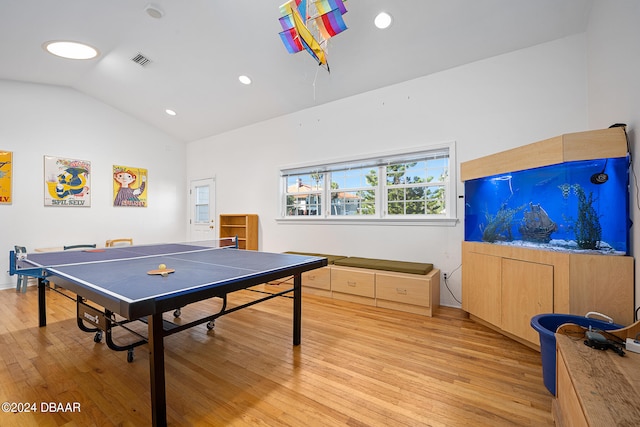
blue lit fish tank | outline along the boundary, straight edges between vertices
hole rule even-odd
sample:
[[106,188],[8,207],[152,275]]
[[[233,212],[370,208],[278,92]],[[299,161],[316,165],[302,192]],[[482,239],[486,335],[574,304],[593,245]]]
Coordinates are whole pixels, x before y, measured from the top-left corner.
[[570,162],[496,175],[465,181],[465,241],[471,241],[582,253],[595,253],[619,255],[628,255],[630,219],[628,213],[629,200],[628,187],[629,158],[623,157]]

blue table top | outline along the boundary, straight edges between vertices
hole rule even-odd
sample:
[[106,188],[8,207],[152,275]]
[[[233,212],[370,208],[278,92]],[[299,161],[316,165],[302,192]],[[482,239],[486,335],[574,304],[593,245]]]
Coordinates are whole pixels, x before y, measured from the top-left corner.
[[[97,250],[49,252],[28,254],[27,259],[19,261],[18,267],[40,267],[50,275],[64,280],[64,287],[125,317],[139,316],[156,312],[155,306],[162,306],[163,312],[169,305],[178,307],[186,300],[196,300],[208,298],[278,278],[296,274],[326,265],[326,259],[318,257],[242,250],[227,248],[215,248],[186,244],[163,244],[109,248]],[[149,275],[148,271],[158,269],[160,264],[165,264],[168,269],[176,270],[167,276]],[[170,303],[173,299],[177,300],[175,304]]]

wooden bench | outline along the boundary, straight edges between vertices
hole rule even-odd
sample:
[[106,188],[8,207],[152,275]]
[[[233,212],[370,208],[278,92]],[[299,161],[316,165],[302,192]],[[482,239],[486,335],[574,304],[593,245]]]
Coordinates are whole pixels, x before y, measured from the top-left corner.
[[428,263],[422,263],[343,256],[337,255],[290,251],[289,253],[318,256],[327,258],[328,266],[302,274],[303,290],[309,293],[357,303],[431,316],[439,305],[440,297],[440,271]]

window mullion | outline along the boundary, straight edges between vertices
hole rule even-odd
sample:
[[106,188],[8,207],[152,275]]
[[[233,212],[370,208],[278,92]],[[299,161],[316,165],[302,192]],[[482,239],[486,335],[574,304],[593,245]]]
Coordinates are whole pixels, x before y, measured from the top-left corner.
[[378,217],[383,218],[387,216],[387,188],[386,166],[379,166],[378,171],[378,176],[379,176],[377,189],[378,195],[376,198],[376,211],[379,212]]
[[322,204],[323,218],[327,218],[330,217],[331,201],[330,196],[331,198],[331,172],[329,172],[324,174],[323,191],[322,200]]

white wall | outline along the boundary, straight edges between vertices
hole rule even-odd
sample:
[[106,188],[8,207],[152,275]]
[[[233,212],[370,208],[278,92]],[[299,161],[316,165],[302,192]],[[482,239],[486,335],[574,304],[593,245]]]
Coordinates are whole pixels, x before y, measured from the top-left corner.
[[[588,29],[588,62],[589,126],[593,128],[603,128],[615,123],[626,123],[636,176],[640,176],[640,169],[637,164],[640,152],[640,3],[636,0],[610,0],[594,2]],[[637,257],[640,252],[640,207],[638,197],[638,184],[631,174],[631,199],[630,214],[634,225],[631,232],[632,254]],[[640,287],[636,281],[636,307],[640,306]],[[636,277],[640,277],[640,272],[636,261]]]
[[[260,249],[270,251],[299,250],[432,263],[450,276],[450,289],[457,299],[461,299],[460,272],[464,209],[463,199],[458,202],[459,223],[456,227],[417,226],[284,224],[275,222],[279,211],[278,174],[279,166],[325,160],[434,144],[455,139],[460,162],[565,133],[587,130],[586,35],[583,34],[522,50],[313,108],[191,143],[187,147],[187,180],[215,177],[217,184],[217,213],[257,213],[260,217]],[[445,305],[460,306],[443,287],[441,301]],[[463,195],[463,184],[457,183],[458,194]]]
[[[155,129],[74,90],[62,87],[22,83],[0,80],[0,149],[13,152],[13,204],[0,206],[0,288],[15,286],[15,276],[8,277],[8,253],[16,244],[26,246],[29,251],[39,247],[53,247],[77,243],[95,243],[102,247],[108,238],[133,237],[136,243],[186,240],[187,208],[184,144]],[[67,157],[91,161],[92,172],[91,177],[92,190],[91,207],[85,208],[59,207],[44,207],[43,155]],[[148,169],[148,208],[112,207],[112,165],[124,165]]]

